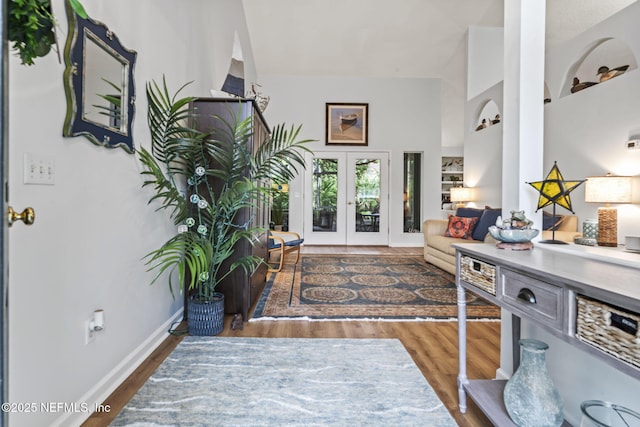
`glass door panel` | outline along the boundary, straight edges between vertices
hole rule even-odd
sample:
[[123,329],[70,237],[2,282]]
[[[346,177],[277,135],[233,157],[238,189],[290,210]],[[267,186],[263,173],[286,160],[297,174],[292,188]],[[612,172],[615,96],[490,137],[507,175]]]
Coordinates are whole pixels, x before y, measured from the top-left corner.
[[388,153],[369,152],[363,153],[349,152],[347,156],[347,211],[346,240],[348,245],[388,245],[387,205],[388,199]]
[[387,206],[387,181],[388,153],[315,152],[306,156],[307,167],[305,173],[304,228],[305,242],[309,244],[356,245],[388,245]]
[[313,213],[312,218],[314,232],[336,232],[336,214],[338,210],[338,158],[314,158],[312,168],[313,173],[312,184],[312,205]]
[[355,233],[364,233],[379,232],[380,200],[380,189],[381,185],[380,166],[380,159],[356,159],[354,164],[355,170],[355,196]]
[[346,244],[345,228],[346,202],[346,153],[336,152],[317,152],[306,154],[305,160],[307,165],[305,173],[304,194],[304,233],[305,243],[312,244],[329,244],[342,245]]

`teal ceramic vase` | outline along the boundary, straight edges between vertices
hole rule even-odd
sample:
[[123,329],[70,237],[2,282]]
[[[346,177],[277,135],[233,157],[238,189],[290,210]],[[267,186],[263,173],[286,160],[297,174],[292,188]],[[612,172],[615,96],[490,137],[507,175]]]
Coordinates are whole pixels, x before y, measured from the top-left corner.
[[521,427],[557,427],[563,423],[563,401],[547,370],[545,358],[548,345],[541,341],[533,339],[521,339],[519,342],[521,350],[521,362],[519,367],[507,383],[504,390],[504,402],[508,413],[515,424]]
[[586,219],[583,223],[583,238],[597,239],[598,235],[598,221],[595,219]]

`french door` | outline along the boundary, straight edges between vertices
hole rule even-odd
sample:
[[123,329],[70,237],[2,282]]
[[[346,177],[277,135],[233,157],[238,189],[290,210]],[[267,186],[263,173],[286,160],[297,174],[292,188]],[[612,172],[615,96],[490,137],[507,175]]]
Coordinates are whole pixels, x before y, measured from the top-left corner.
[[389,154],[384,152],[317,152],[307,155],[304,188],[304,230],[305,242],[311,244],[356,245],[388,245],[388,174]]

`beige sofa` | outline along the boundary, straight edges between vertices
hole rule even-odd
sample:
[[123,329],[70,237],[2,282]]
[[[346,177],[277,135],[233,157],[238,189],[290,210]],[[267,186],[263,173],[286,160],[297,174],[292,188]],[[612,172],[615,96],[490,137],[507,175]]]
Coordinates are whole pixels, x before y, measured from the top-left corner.
[[[454,243],[498,243],[488,233],[484,241],[480,240],[473,240],[445,237],[444,234],[448,224],[448,221],[444,219],[428,219],[423,222],[424,246],[424,257],[426,261],[452,274],[455,274],[455,250],[450,246]],[[558,227],[555,233],[555,239],[567,242],[573,242],[575,237],[581,234],[577,232],[578,222],[577,217],[572,215],[566,215]],[[552,230],[543,230],[541,238],[549,241],[552,237]]]

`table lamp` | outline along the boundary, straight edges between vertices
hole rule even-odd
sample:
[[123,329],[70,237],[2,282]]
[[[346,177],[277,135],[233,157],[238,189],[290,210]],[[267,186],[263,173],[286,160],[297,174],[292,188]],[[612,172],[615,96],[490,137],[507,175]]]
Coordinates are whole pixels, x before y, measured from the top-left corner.
[[466,202],[473,201],[473,193],[472,188],[468,187],[454,187],[450,189],[450,202],[456,202],[456,208],[460,207],[464,207]]
[[585,193],[585,201],[589,203],[605,203],[607,206],[598,208],[598,236],[597,241],[599,246],[617,246],[617,208],[608,206],[611,203],[631,203],[631,177],[627,176],[614,176],[609,173],[605,176],[587,177]]

